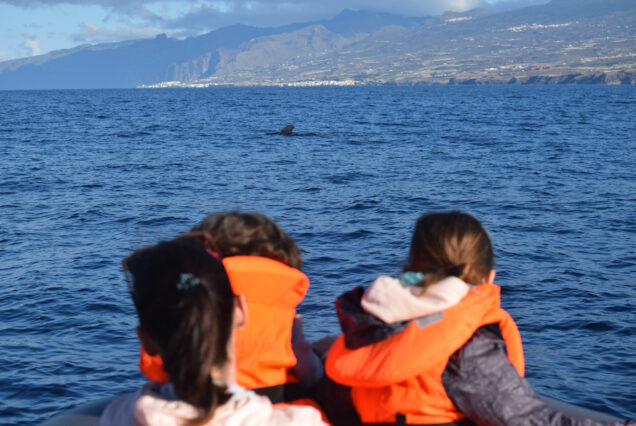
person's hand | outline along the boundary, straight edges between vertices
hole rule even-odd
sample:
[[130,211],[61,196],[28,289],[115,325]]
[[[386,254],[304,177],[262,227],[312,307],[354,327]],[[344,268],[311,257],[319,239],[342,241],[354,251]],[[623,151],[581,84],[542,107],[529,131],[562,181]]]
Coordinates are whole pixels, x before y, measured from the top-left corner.
[[301,342],[306,341],[304,334],[303,327],[303,316],[300,314],[296,314],[293,321],[292,330],[292,335],[291,339],[293,345]]

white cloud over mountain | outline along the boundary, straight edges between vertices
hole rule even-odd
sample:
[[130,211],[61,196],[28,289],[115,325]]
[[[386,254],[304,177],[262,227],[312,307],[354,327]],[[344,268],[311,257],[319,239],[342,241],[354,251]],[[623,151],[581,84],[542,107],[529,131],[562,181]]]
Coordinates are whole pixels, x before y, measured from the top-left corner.
[[[356,10],[369,10],[411,16],[427,16],[440,14],[446,11],[463,11],[477,7],[493,7],[499,9],[545,3],[549,0],[325,0],[98,0],[0,0],[0,6],[6,8],[1,13],[14,13],[9,8],[22,11],[45,12],[54,20],[63,16],[66,26],[52,29],[50,22],[32,20],[22,23],[23,27],[38,33],[36,38],[42,41],[42,50],[37,39],[23,38],[19,46],[15,43],[11,46],[11,41],[5,36],[5,41],[0,43],[0,49],[8,53],[4,57],[31,56],[57,48],[69,47],[72,42],[99,43],[151,37],[163,32],[173,37],[191,36],[234,24],[241,24],[259,27],[272,27],[295,23],[329,19],[346,8]],[[58,40],[67,39],[67,45],[53,44],[49,36],[52,32],[56,32]]]
[[80,25],[79,32],[75,33],[72,37],[74,41],[79,42],[98,42],[96,43],[109,42],[115,40],[125,40],[145,38],[149,38],[153,37],[158,33],[162,31],[160,28],[153,27],[131,28],[122,28],[112,29],[98,26],[89,22],[85,22]]
[[164,18],[150,11],[163,4],[177,4],[188,10],[187,15],[195,15],[198,11],[208,15],[213,12],[226,19],[232,17],[257,19],[259,16],[270,19],[277,17],[291,19],[299,19],[319,12],[323,15],[333,15],[344,8],[374,10],[416,16],[438,14],[446,10],[461,11],[493,4],[497,7],[505,7],[509,5],[521,6],[533,4],[545,3],[549,0],[395,0],[391,1],[381,0],[323,0],[319,2],[311,0],[151,0],[0,0],[0,4],[8,4],[18,7],[29,8],[60,5],[99,6],[121,14],[135,15],[147,18],[155,17]]

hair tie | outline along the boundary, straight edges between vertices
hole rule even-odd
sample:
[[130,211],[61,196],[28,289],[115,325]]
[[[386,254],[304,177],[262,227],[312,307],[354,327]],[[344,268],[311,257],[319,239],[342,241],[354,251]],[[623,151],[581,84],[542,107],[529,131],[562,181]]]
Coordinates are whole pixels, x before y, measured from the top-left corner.
[[408,271],[410,272],[405,272],[401,274],[398,278],[401,283],[406,286],[413,286],[418,285],[424,278],[426,274],[419,272]]
[[217,250],[211,249],[213,248],[206,247],[205,251],[217,260],[221,261],[221,256],[217,248]]
[[179,236],[178,238],[192,238],[197,240],[204,245],[203,246],[208,254],[209,254],[217,260],[221,260],[222,257],[221,252],[216,242],[212,236],[208,233],[204,231],[191,231],[186,233]]
[[186,290],[197,285],[201,282],[199,278],[195,276],[191,273],[180,273],[179,280],[176,284],[176,288],[179,290]]

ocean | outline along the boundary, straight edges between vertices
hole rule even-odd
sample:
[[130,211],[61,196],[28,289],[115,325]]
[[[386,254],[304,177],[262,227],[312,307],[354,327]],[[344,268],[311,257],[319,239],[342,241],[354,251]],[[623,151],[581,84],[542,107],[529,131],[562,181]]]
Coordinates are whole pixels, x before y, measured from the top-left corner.
[[[235,88],[127,90],[0,91],[0,424],[35,424],[77,404],[137,389],[144,381],[137,368],[136,318],[121,271],[121,260],[136,248],[171,238],[189,229],[210,212],[237,210],[262,212],[277,221],[300,246],[311,286],[299,310],[305,317],[306,334],[313,340],[339,331],[333,303],[338,294],[359,285],[369,285],[378,274],[397,274],[405,262],[414,221],[424,212],[457,209],[473,214],[487,227],[495,245],[497,281],[503,288],[502,303],[518,323],[524,343],[528,381],[543,395],[624,417],[636,418],[636,120],[636,86],[434,86],[422,87]],[[266,135],[294,123],[294,136]]]

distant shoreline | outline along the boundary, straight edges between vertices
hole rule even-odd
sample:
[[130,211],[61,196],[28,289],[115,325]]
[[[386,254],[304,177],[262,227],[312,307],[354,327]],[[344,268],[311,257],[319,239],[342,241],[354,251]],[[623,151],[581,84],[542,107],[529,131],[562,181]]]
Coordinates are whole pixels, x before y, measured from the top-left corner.
[[255,82],[245,81],[241,82],[215,81],[196,81],[190,82],[170,81],[153,84],[136,86],[141,89],[152,88],[198,88],[221,87],[315,87],[334,86],[338,87],[361,86],[423,86],[446,85],[548,85],[556,84],[561,85],[567,84],[620,85],[636,85],[636,71],[612,71],[610,72],[574,73],[562,74],[525,74],[514,76],[492,76],[488,75],[459,77],[449,77],[445,79],[438,78],[415,81],[380,81],[347,79],[291,81],[267,81]]

